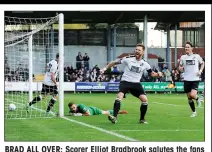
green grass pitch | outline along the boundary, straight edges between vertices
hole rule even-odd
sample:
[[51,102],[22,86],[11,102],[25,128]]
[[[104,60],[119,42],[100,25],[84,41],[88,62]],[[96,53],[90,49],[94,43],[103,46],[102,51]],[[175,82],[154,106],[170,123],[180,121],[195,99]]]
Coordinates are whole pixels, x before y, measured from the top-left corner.
[[[129,113],[126,115],[119,115],[117,124],[111,124],[108,120],[106,115],[96,116],[89,116],[79,117],[67,116],[68,110],[67,105],[69,101],[73,101],[76,103],[81,103],[92,106],[95,106],[104,110],[111,109],[113,108],[114,99],[116,98],[116,94],[110,93],[106,94],[102,93],[86,93],[82,94],[66,93],[64,96],[65,119],[57,117],[48,118],[44,118],[44,112],[47,102],[43,101],[35,105],[34,104],[34,109],[31,109],[30,114],[27,114],[24,103],[27,95],[12,94],[13,96],[9,94],[5,95],[5,141],[134,141],[132,140],[139,141],[204,141],[205,134],[204,127],[205,122],[204,107],[204,103],[200,108],[196,108],[197,110],[198,116],[194,118],[190,118],[191,112],[185,94],[148,94],[148,102],[149,104],[146,118],[149,124],[138,124],[139,117],[140,101],[128,93],[127,98],[122,101],[121,109],[127,110]],[[8,103],[14,102],[18,108],[15,111],[11,112],[7,110]],[[54,109],[58,109],[58,104],[57,102]]]

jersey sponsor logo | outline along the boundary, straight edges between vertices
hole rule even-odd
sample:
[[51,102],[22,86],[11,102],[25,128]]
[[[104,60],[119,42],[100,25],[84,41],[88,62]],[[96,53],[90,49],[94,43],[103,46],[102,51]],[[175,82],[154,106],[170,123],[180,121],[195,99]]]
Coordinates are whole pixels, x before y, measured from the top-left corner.
[[141,71],[140,67],[132,66],[131,67],[130,71],[137,73],[140,73]]
[[186,60],[186,65],[195,65],[195,60]]

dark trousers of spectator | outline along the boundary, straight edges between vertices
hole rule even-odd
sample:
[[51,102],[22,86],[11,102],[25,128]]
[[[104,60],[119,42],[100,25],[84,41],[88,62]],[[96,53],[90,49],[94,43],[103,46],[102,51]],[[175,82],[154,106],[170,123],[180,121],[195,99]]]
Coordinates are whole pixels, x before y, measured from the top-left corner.
[[89,62],[88,61],[84,61],[84,66],[88,71],[89,69]]
[[77,61],[76,63],[76,67],[78,70],[81,69],[81,61]]

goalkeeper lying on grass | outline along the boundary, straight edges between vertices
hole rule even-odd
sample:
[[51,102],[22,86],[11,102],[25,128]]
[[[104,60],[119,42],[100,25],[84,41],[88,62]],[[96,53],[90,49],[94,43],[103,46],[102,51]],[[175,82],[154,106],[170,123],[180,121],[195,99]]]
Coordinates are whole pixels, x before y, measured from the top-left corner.
[[[72,102],[71,101],[68,105],[69,109],[70,109],[69,114],[73,116],[84,116],[99,115],[109,115],[113,114],[113,110],[102,110],[96,107],[91,106],[87,106],[83,104],[76,104]],[[127,114],[128,112],[124,110],[120,110],[119,113],[120,114]]]

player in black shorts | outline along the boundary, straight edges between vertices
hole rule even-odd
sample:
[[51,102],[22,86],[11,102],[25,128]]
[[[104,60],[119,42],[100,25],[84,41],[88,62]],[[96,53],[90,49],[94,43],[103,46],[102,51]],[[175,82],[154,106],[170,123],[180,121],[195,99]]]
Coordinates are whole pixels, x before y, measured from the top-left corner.
[[57,85],[56,78],[58,74],[58,67],[59,57],[59,53],[57,53],[56,58],[55,60],[52,60],[47,64],[46,71],[44,78],[44,80],[42,86],[41,94],[33,99],[27,106],[27,113],[29,108],[29,107],[36,103],[40,101],[48,94],[52,95],[52,98],[51,98],[47,107],[46,111],[47,115],[56,102],[58,93],[57,89]]
[[148,124],[147,123],[145,119],[145,115],[147,111],[148,104],[146,94],[141,84],[140,80],[142,75],[145,70],[147,70],[149,74],[153,77],[161,77],[163,73],[159,72],[157,73],[153,71],[152,71],[150,66],[147,62],[142,59],[145,50],[145,46],[141,44],[137,44],[136,46],[135,55],[134,57],[124,58],[113,61],[100,71],[102,73],[103,73],[108,69],[117,64],[123,64],[124,66],[124,73],[123,73],[119,87],[119,92],[116,99],[114,103],[113,109],[114,113],[113,115],[109,115],[108,118],[112,123],[116,123],[119,110],[120,110],[121,105],[121,101],[126,93],[130,93],[141,100],[140,113],[140,118],[139,122],[144,124]]
[[[192,112],[191,118],[192,117],[196,117],[197,115],[196,108],[195,110],[195,105],[193,101],[193,98],[197,103],[199,107],[201,103],[197,95],[200,78],[202,72],[204,68],[204,62],[202,58],[197,54],[194,54],[193,51],[193,47],[191,43],[190,42],[186,42],[185,47],[185,52],[186,54],[181,56],[180,60],[179,69],[180,71],[184,72],[184,92],[187,94],[188,102],[191,108]],[[201,65],[200,67],[199,69],[199,65]]]

